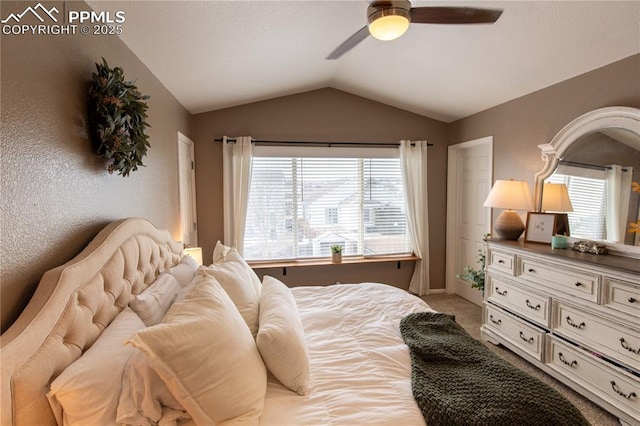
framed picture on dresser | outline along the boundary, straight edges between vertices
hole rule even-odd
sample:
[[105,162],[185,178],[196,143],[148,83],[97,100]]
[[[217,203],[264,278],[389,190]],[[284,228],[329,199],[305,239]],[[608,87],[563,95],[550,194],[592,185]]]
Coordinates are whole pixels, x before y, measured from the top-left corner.
[[525,235],[525,242],[550,244],[556,229],[556,214],[551,213],[527,212],[527,217]]

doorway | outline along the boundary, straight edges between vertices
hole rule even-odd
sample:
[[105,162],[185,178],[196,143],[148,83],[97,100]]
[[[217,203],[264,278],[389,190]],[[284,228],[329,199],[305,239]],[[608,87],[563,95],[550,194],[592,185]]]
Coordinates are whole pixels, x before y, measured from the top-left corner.
[[493,136],[478,139],[449,146],[448,151],[447,206],[447,230],[446,285],[447,293],[455,293],[477,305],[482,306],[483,296],[482,291],[472,288],[470,284],[456,277],[467,265],[476,270],[480,269],[479,251],[484,251],[484,235],[490,231],[490,209],[482,206],[491,188],[493,177]]
[[179,187],[179,194],[181,225],[182,230],[181,234],[183,243],[194,247],[198,245],[197,228],[196,201],[195,171],[194,142],[178,131]]

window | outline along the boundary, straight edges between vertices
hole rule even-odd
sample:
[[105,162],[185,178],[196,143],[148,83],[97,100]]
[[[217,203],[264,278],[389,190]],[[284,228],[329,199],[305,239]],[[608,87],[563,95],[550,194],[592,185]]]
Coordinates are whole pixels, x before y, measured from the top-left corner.
[[[247,260],[267,260],[329,257],[331,245],[343,245],[343,255],[378,255],[405,254],[410,252],[410,240],[408,235],[404,191],[399,158],[328,157],[324,148],[325,157],[301,155],[297,157],[274,156],[272,150],[265,156],[260,156],[258,152],[254,152],[244,243],[244,255]],[[396,149],[377,149],[386,152],[386,156],[397,154]],[[331,148],[335,152],[344,148]]]
[[325,210],[325,223],[328,224],[337,224],[338,222],[338,208],[334,207],[327,207]]
[[606,223],[605,196],[606,186],[604,178],[560,174],[556,173],[546,180],[550,183],[562,183],[566,184],[573,209],[568,215],[571,235],[581,238],[585,238],[597,240],[602,240],[606,239]]

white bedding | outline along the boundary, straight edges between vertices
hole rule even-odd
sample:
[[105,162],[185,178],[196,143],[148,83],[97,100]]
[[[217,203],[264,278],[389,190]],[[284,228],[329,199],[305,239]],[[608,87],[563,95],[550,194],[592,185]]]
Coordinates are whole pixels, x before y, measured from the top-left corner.
[[408,348],[404,345],[399,329],[399,321],[410,312],[432,311],[424,301],[399,289],[384,284],[364,283],[335,285],[326,287],[302,287],[292,288],[304,327],[311,365],[311,387],[308,396],[301,396],[284,387],[273,377],[269,377],[264,409],[260,425],[330,425],[343,424],[354,425],[370,424],[421,425],[425,422],[414,400],[411,389],[411,362]]
[[[411,361],[408,347],[404,343],[399,330],[400,320],[410,313],[433,310],[421,299],[395,287],[376,283],[330,285],[326,287],[297,287],[291,289],[299,310],[310,360],[310,391],[305,397],[287,388],[269,373],[263,412],[258,424],[273,426],[329,425],[424,425],[425,421],[413,397],[411,387]],[[179,425],[195,425],[191,419]]]

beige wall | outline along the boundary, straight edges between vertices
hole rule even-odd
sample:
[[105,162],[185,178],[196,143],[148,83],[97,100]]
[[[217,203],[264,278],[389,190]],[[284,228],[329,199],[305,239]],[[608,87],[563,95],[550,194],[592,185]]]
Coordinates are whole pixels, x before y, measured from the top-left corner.
[[494,135],[494,178],[524,180],[529,182],[533,194],[534,174],[544,165],[537,145],[550,142],[556,133],[575,118],[591,110],[611,106],[623,106],[640,107],[640,54],[639,54],[500,105],[450,124],[449,131],[449,143],[454,144],[489,135]]
[[[321,89],[304,93],[207,113],[195,115],[193,121],[193,133],[196,149],[197,200],[198,204],[199,242],[203,249],[205,263],[210,260],[215,241],[223,239],[222,215],[221,158],[221,144],[212,141],[222,136],[251,136],[256,139],[269,140],[390,142],[404,139],[427,140],[435,145],[429,149],[428,189],[430,209],[429,229],[431,238],[430,244],[431,288],[444,288],[445,243],[446,165],[446,124],[334,89]],[[337,282],[372,280],[392,283],[407,289],[410,274],[404,273],[411,264],[404,264],[400,273],[394,262],[380,265],[342,265],[338,267],[290,268],[286,277],[271,271],[289,285],[312,284],[327,284]]]
[[[6,329],[26,304],[42,274],[47,270],[63,263],[74,257],[106,223],[123,217],[140,216],[147,218],[160,227],[168,229],[178,238],[179,222],[177,160],[177,130],[189,135],[190,115],[116,36],[79,35],[2,36],[1,67],[1,121],[1,187],[2,207],[0,227],[1,235],[1,330]],[[93,153],[85,127],[87,82],[101,57],[105,58],[111,66],[122,65],[127,79],[136,81],[139,89],[149,96],[150,149],[144,161],[147,166],[125,178],[107,173],[101,160]],[[33,3],[1,2],[0,17],[12,12],[20,12]],[[67,2],[67,8],[87,7],[84,3]]]

